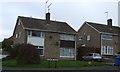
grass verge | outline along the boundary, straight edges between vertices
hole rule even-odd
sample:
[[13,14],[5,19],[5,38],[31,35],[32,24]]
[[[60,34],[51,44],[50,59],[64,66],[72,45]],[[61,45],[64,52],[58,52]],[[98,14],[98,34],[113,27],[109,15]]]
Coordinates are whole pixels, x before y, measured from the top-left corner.
[[[88,61],[77,61],[65,60],[61,60],[56,63],[58,69],[59,68],[75,68],[82,67],[95,66],[107,66],[109,65],[104,62],[92,62],[89,64],[88,65]],[[41,60],[39,64],[32,64],[20,65],[16,63],[18,62],[14,59],[9,59],[11,60],[6,60],[2,62],[2,66],[5,67],[17,67],[24,68],[22,67],[27,68],[50,68],[48,67],[54,68],[55,66],[55,62],[51,61],[52,62],[49,62],[45,60]]]

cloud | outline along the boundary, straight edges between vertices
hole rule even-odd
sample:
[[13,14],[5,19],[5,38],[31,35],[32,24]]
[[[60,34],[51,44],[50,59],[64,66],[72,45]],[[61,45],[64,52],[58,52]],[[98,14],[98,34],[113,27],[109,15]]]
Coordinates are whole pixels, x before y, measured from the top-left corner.
[[[88,3],[93,2],[118,2],[120,0],[49,0],[49,2],[73,2],[71,3],[76,2],[74,3],[83,2],[81,3],[86,2],[90,2]],[[0,0],[0,2],[46,2],[48,0]]]
[[[52,7],[51,5],[51,11],[50,9],[51,15],[51,19],[64,21],[68,23],[70,25],[75,29],[77,30],[82,24],[85,21],[92,21],[97,22],[95,21],[102,23],[106,23],[106,18],[104,12],[107,11],[109,12],[109,16],[113,18],[115,23],[117,24],[116,14],[117,10],[117,2],[118,0],[86,0],[49,0],[49,3],[53,3]],[[48,1],[46,0],[0,0],[0,41],[7,37],[10,37],[12,34],[16,23],[17,17],[18,16],[20,15],[30,17],[30,16],[34,17],[45,18],[45,1]]]

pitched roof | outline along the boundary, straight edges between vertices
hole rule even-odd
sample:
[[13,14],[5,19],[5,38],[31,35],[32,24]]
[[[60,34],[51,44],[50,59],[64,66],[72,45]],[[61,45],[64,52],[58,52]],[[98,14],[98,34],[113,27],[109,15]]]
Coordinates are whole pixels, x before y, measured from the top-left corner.
[[118,34],[119,30],[120,32],[120,27],[114,26],[110,27],[104,24],[95,23],[91,22],[85,22],[90,25],[99,31],[99,32],[106,33]]
[[37,29],[43,31],[57,32],[64,33],[76,34],[76,31],[65,22],[54,21],[50,21],[50,24],[46,24],[44,19],[38,19],[34,18],[26,17],[19,16],[18,18],[19,18],[23,25],[25,29]]

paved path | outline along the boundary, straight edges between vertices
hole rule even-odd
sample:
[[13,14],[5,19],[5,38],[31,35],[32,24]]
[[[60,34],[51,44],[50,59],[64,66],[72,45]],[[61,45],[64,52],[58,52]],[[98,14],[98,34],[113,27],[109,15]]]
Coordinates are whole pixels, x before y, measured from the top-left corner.
[[60,72],[120,72],[120,66],[119,68],[115,66],[103,66],[101,67],[88,67],[74,68],[4,68],[3,67],[2,72],[57,72],[55,71]]

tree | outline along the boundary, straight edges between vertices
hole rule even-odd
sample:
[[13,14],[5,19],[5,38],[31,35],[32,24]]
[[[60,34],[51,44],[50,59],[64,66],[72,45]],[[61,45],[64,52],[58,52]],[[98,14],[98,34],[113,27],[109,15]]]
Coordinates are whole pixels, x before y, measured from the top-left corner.
[[4,39],[2,42],[2,47],[3,51],[9,51],[10,48],[11,50],[13,43],[12,37],[11,37],[7,39]]

